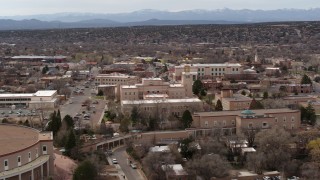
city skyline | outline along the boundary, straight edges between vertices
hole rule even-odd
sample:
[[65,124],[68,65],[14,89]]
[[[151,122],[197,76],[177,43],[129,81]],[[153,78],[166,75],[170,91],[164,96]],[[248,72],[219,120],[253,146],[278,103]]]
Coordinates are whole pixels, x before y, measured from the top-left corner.
[[257,1],[247,0],[229,0],[225,1],[221,0],[192,0],[178,1],[174,2],[169,0],[161,0],[161,4],[159,0],[133,0],[129,1],[121,0],[70,0],[66,1],[60,0],[48,0],[44,1],[36,0],[7,0],[0,6],[0,16],[32,15],[37,14],[50,14],[67,12],[82,13],[123,13],[137,11],[144,9],[150,9],[168,11],[178,11],[199,9],[206,10],[226,9],[224,8],[233,9],[271,10],[278,9],[308,9],[320,7],[320,1],[312,0],[284,0],[280,1],[270,0],[261,0]]

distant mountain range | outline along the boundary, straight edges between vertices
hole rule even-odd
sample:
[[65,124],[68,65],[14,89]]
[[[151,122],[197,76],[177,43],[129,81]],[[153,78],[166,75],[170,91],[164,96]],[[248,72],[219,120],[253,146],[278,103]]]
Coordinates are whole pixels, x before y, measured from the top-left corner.
[[108,14],[88,13],[67,13],[47,14],[24,16],[0,16],[0,30],[27,29],[40,29],[63,28],[75,28],[98,27],[134,26],[153,25],[172,25],[195,24],[230,24],[247,23],[268,22],[291,21],[320,21],[320,8],[306,10],[298,9],[261,10],[247,10],[249,9],[239,10],[224,9],[216,10],[193,10],[174,12],[151,10],[142,10],[129,13]]

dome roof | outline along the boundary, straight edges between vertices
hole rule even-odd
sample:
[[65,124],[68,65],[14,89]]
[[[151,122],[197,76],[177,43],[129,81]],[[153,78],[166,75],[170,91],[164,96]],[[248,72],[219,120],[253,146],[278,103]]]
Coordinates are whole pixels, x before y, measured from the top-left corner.
[[241,114],[246,115],[251,115],[255,114],[253,111],[249,110],[245,110],[241,112]]

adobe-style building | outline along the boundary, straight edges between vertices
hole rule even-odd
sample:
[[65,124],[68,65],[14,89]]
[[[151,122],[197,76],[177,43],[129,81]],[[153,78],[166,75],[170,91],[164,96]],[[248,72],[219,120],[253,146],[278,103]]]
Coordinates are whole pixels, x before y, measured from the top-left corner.
[[126,100],[132,101],[133,100],[138,100],[149,99],[153,97],[156,98],[177,99],[192,98],[193,96],[192,87],[193,81],[195,77],[192,73],[187,72],[183,72],[182,75],[182,79],[181,83],[172,84],[168,82],[164,82],[161,78],[142,78],[142,82],[141,84],[129,85],[124,85],[120,86],[120,99],[121,101]]
[[185,110],[190,110],[191,112],[198,111],[203,109],[203,105],[202,101],[197,98],[193,98],[192,86],[195,76],[191,73],[187,71],[182,73],[182,79],[181,83],[177,84],[172,84],[168,82],[164,82],[161,78],[143,78],[141,84],[129,85],[124,85],[120,86],[120,95],[121,105],[123,113],[127,114],[131,114],[132,109],[135,107],[140,111],[147,117],[156,117],[161,119],[166,120],[170,115],[181,116]]
[[95,83],[97,86],[100,85],[133,85],[139,82],[139,78],[136,76],[132,76],[124,74],[118,73],[111,73],[109,74],[98,74],[95,78]]
[[182,76],[182,73],[186,71],[184,70],[187,68],[191,70],[188,72],[195,73],[197,77],[197,79],[212,79],[218,77],[222,77],[227,74],[242,74],[243,72],[243,68],[241,64],[235,63],[226,63],[224,64],[184,64],[179,66],[175,66],[173,76],[173,80],[177,81],[181,80]]
[[37,130],[31,128],[20,126],[4,124],[0,124],[0,163],[0,180],[37,180],[48,179],[53,176],[54,170],[53,143],[53,137],[52,132],[40,132]]
[[241,94],[234,94],[233,91],[228,88],[221,90],[221,93],[215,95],[215,104],[218,100],[218,99],[222,102],[223,110],[242,110],[249,109],[250,105],[252,101],[252,98],[245,96]]
[[197,112],[193,114],[193,121],[192,126],[193,128],[214,129],[220,129],[224,135],[236,134],[240,133],[242,129],[250,128],[257,129],[266,129],[274,127],[281,127],[285,129],[292,130],[296,130],[300,127],[301,123],[300,110],[282,109],[263,109],[259,110],[229,111],[203,112]]

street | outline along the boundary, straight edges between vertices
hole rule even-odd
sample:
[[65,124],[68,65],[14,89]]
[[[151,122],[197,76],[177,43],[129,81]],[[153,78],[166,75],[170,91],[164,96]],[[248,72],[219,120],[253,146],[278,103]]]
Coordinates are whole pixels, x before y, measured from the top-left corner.
[[139,167],[137,169],[133,169],[130,165],[127,164],[127,160],[128,156],[126,152],[126,147],[120,147],[114,151],[112,156],[110,157],[111,159],[116,158],[118,162],[118,163],[121,168],[123,172],[126,176],[126,179],[131,180],[145,180],[144,176],[139,173],[140,169],[138,169]]

